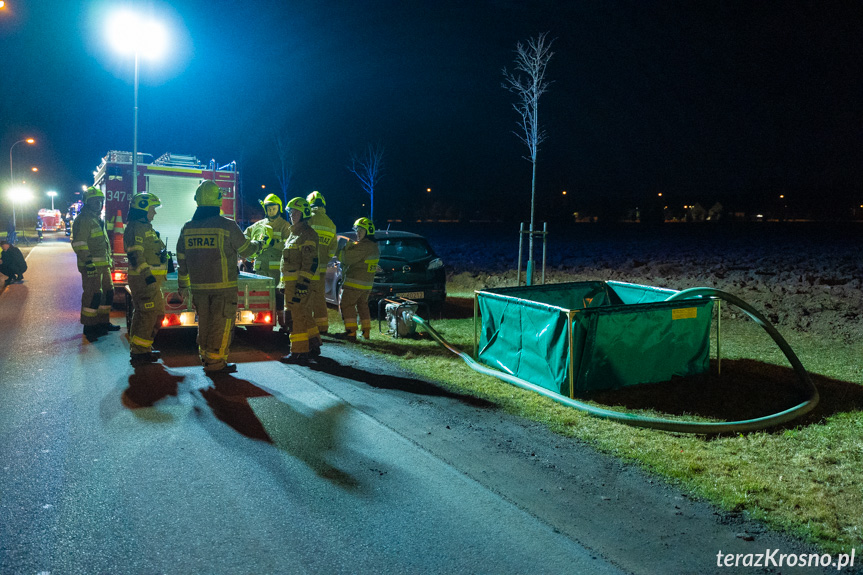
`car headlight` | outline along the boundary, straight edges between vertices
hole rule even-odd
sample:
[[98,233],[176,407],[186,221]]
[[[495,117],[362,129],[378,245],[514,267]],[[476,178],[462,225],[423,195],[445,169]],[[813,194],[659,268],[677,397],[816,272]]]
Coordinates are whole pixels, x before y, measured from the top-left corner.
[[429,264],[427,268],[430,271],[438,269],[443,267],[444,264],[440,258],[434,258]]

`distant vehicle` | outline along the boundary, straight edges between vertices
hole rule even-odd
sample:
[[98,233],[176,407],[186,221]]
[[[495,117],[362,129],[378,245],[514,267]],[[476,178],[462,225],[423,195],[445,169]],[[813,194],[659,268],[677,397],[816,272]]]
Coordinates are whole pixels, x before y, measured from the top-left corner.
[[[374,234],[380,250],[380,259],[374,278],[374,284],[369,297],[370,307],[377,311],[377,302],[385,298],[399,297],[415,301],[428,307],[430,311],[438,311],[446,299],[446,274],[443,262],[435,253],[425,237],[413,233],[401,231],[378,231]],[[325,296],[328,303],[338,306],[340,302],[343,281],[341,264],[335,256],[328,262],[325,279]],[[339,248],[336,253],[340,253],[347,241],[355,241],[357,235],[353,232],[338,234]]]
[[63,225],[63,218],[60,210],[43,208],[38,211],[37,220],[42,222],[42,230],[44,231],[51,232],[59,230]]

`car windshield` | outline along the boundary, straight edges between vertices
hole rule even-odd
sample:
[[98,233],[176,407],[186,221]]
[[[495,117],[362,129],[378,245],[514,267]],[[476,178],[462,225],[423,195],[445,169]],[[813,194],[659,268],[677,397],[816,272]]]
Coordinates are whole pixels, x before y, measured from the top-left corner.
[[433,255],[431,251],[430,247],[424,238],[391,238],[378,241],[381,258],[396,258],[411,261],[422,259]]

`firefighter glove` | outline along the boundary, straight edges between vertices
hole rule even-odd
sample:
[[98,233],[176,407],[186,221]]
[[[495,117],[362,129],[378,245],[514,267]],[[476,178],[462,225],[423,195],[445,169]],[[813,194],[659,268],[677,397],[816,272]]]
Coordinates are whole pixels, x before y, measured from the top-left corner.
[[301,283],[296,285],[294,296],[292,300],[295,304],[296,303],[300,302],[303,297],[307,296],[309,292],[309,288],[308,284]]
[[148,276],[145,281],[146,285],[151,285],[156,283],[156,279],[152,274]]
[[264,227],[265,237],[261,239],[263,239],[266,247],[272,247],[275,243],[275,239],[272,226],[266,225]]

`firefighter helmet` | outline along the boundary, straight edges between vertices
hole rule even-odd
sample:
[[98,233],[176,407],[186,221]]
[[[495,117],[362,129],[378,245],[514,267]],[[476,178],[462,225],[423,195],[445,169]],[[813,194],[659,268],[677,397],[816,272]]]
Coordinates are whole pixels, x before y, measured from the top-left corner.
[[206,180],[199,185],[195,193],[195,201],[199,207],[220,207],[222,204],[222,195],[221,190],[215,182],[211,180]]
[[105,198],[104,191],[103,193],[101,189],[91,186],[84,192],[83,201],[86,203],[89,199],[97,198],[103,201]]
[[281,213],[283,209],[283,204],[281,198],[274,194],[268,194],[260,203],[266,212],[266,206],[271,204],[274,205],[278,205],[279,209],[279,213]]
[[361,217],[354,222],[353,228],[356,232],[357,228],[361,228],[365,230],[369,236],[373,236],[375,233],[375,227],[371,219],[366,217]]
[[161,205],[159,198],[155,194],[144,192],[135,195],[131,201],[131,208],[148,211],[150,207],[157,207]]
[[326,207],[326,202],[324,197],[321,193],[317,191],[312,191],[306,198],[311,207]]
[[293,209],[301,212],[303,219],[311,217],[311,210],[308,201],[301,197],[295,197],[289,201],[286,207],[288,209]]

